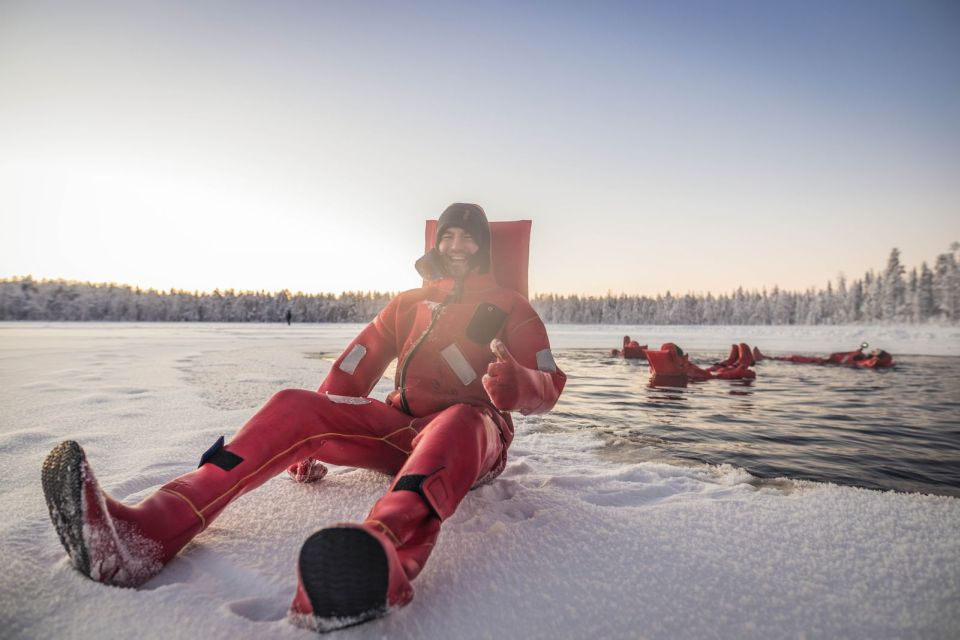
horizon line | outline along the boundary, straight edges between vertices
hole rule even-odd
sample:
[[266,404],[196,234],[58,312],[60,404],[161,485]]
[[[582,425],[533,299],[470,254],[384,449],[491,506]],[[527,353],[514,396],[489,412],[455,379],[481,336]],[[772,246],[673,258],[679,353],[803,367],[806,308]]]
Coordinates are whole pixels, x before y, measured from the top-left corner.
[[[204,295],[213,295],[217,293],[232,293],[236,295],[277,295],[285,292],[291,296],[331,296],[340,297],[351,295],[396,296],[400,291],[370,289],[331,291],[294,291],[286,288],[274,290],[258,289],[239,289],[231,287],[217,287],[212,290],[190,289],[173,287],[163,288],[111,281],[94,281],[57,277],[35,277],[31,274],[24,275],[0,276],[0,284],[19,282],[29,280],[33,282],[88,286],[95,288],[115,287],[167,295],[175,294]],[[821,290],[812,285],[804,289],[790,290],[774,285],[751,289],[745,289],[741,284],[728,290],[720,292],[699,290],[675,291],[669,289],[655,293],[645,293],[608,290],[606,293],[561,292],[549,291],[532,291],[529,295],[530,300],[542,296],[550,296],[606,299],[624,297],[656,298],[669,296],[674,298],[689,296],[699,297],[731,295],[741,291],[745,294],[762,294],[774,291],[790,293],[804,293]],[[848,286],[862,278],[847,279]],[[826,284],[834,287],[834,282],[830,280]]]

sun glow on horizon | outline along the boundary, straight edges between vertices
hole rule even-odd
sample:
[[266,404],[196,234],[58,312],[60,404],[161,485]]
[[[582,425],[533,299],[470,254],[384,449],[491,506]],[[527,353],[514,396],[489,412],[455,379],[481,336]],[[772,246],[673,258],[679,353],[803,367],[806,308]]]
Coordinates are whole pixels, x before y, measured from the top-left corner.
[[947,81],[960,71],[959,15],[952,3],[851,2],[833,10],[755,3],[686,7],[619,4],[542,10],[508,5],[415,11],[383,2],[373,14],[358,7],[279,2],[271,11],[241,1],[228,18],[199,5],[133,7],[120,3],[49,8],[41,1],[0,8],[0,140],[0,278],[17,274],[183,290],[399,291],[420,284],[412,263],[421,254],[423,221],[455,201],[478,202],[493,220],[532,218],[530,291],[588,295],[677,293],[822,287],[842,272],[850,279],[883,267],[890,249],[898,246],[908,267],[932,260],[960,235],[960,128],[960,85]]

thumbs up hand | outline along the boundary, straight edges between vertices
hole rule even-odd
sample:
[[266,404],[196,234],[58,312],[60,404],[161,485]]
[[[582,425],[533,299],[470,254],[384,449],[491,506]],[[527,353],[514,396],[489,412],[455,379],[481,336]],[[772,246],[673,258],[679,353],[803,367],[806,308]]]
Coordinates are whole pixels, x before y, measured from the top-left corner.
[[494,339],[489,345],[497,360],[488,365],[486,374],[482,379],[482,384],[495,407],[502,411],[514,411],[521,410],[521,399],[529,394],[529,390],[525,388],[530,383],[526,368],[520,365],[500,339]]

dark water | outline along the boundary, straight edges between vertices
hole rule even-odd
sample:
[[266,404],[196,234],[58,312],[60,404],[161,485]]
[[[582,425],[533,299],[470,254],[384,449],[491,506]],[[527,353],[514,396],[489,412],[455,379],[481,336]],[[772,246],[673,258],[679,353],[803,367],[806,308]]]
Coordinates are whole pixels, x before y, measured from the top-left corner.
[[[675,457],[714,464],[728,463],[743,468],[760,478],[804,479],[870,488],[960,496],[960,357],[900,356],[894,369],[883,371],[765,361],[756,365],[756,381],[713,380],[680,388],[652,388],[647,363],[614,359],[597,350],[570,350],[559,353],[558,362],[570,378],[550,424],[559,429],[593,430],[607,442],[603,455],[625,461]],[[694,354],[694,361],[702,365],[726,356],[719,353]]]

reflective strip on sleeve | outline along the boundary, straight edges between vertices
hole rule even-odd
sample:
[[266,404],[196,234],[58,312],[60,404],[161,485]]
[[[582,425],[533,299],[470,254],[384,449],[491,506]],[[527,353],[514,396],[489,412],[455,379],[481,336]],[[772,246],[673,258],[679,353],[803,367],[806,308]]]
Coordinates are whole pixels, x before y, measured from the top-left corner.
[[332,402],[340,404],[361,405],[371,403],[370,399],[362,397],[346,396],[327,393],[326,395]]
[[350,352],[341,362],[338,369],[352,376],[360,362],[367,352],[366,347],[361,344],[356,344]]
[[455,343],[441,350],[440,354],[465,386],[470,384],[477,378],[477,374]]
[[557,368],[555,361],[552,354],[551,350],[548,348],[538,352],[536,355],[537,366],[540,371],[549,372],[556,372]]

